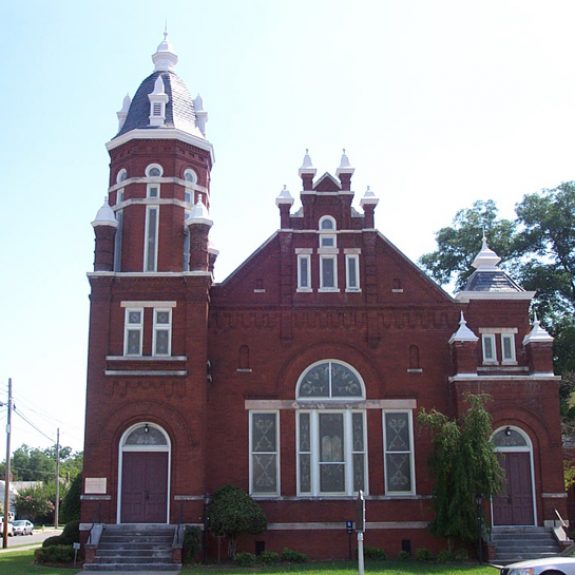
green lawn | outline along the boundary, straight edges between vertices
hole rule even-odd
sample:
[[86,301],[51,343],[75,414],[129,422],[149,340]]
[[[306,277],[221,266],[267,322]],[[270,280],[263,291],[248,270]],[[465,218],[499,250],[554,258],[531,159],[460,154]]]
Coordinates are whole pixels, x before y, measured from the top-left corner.
[[[358,570],[357,562],[328,562],[285,565],[249,568],[240,568],[218,565],[185,567],[182,573],[187,574],[192,573],[196,575],[229,575],[252,574],[294,575],[294,573],[304,573],[308,575],[352,575],[357,574]],[[402,562],[392,561],[365,561],[365,572],[371,575],[441,575],[498,575],[496,570],[486,565],[482,566],[462,564],[443,564],[409,561]]]
[[[285,565],[245,568],[234,567],[227,565],[200,565],[186,566],[182,572],[185,575],[235,575],[248,574],[257,575],[262,574],[283,575],[301,573],[308,575],[353,575],[357,573],[357,563],[342,561]],[[403,562],[391,561],[365,561],[365,572],[372,575],[498,575],[494,569],[486,565],[480,566],[473,564],[441,564],[410,561]],[[35,565],[33,561],[33,550],[0,552],[0,575],[74,575],[80,571],[80,567],[50,567]]]
[[73,575],[79,572],[80,568],[51,567],[36,565],[34,563],[34,550],[27,550],[3,551],[0,555],[0,575]]

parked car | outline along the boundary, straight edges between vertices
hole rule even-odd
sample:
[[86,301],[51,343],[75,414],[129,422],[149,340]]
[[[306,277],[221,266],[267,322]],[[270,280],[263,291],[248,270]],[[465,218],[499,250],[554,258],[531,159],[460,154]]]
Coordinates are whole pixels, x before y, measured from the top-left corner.
[[[14,534],[14,528],[12,523],[8,521],[8,536],[13,536]],[[4,527],[3,518],[4,517],[0,518],[0,538],[2,537],[4,532]]]
[[32,535],[34,527],[33,523],[28,520],[17,520],[12,523],[13,527],[13,531],[14,535],[25,535],[29,534]]
[[575,575],[575,545],[571,545],[560,554],[540,559],[526,560],[521,561],[503,566],[498,566],[501,575],[541,575],[545,574],[550,575]]

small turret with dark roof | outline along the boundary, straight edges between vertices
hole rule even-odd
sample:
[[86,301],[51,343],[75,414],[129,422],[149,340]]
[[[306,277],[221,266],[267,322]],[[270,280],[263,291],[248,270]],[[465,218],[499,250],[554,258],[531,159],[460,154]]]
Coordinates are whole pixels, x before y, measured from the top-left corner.
[[532,299],[536,292],[527,292],[519,285],[503,270],[497,267],[501,259],[495,252],[489,248],[484,234],[481,249],[471,265],[476,268],[469,278],[463,290],[456,295],[456,298],[461,301],[467,301],[471,299]]

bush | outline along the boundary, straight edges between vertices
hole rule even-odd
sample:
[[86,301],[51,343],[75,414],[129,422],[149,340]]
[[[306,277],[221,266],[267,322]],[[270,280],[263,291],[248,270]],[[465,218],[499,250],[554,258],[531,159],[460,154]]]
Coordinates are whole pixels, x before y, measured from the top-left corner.
[[53,536],[49,537],[42,542],[42,548],[46,548],[54,546],[63,545],[63,543],[61,535],[56,535],[58,536]]
[[386,560],[386,553],[384,549],[376,547],[369,547],[365,546],[364,549],[364,558],[374,560]]
[[437,557],[437,561],[441,563],[460,562],[465,562],[468,558],[468,553],[464,550],[456,550],[454,551],[444,550],[439,553]]
[[280,557],[278,553],[273,551],[263,551],[259,556],[259,561],[265,564],[272,564],[277,563],[280,561]]
[[280,559],[284,562],[297,563],[302,563],[307,562],[308,558],[305,554],[290,549],[286,547],[284,548]]
[[50,564],[59,563],[71,563],[74,559],[74,551],[72,545],[54,545],[46,547],[42,547],[35,550],[34,556],[37,563],[46,563]]
[[193,561],[196,556],[200,553],[202,546],[202,531],[199,527],[186,526],[184,533],[183,548],[183,558],[185,562],[189,563]]
[[80,538],[79,525],[80,521],[72,521],[64,526],[63,532],[59,535],[50,537],[44,540],[41,547],[46,548],[56,546],[62,546],[71,545],[76,542],[79,542]]
[[400,551],[397,557],[397,559],[403,561],[407,560],[411,558],[411,554],[408,552],[404,550]]
[[416,550],[415,555],[415,559],[418,561],[430,561],[434,559],[434,557],[430,550],[425,548],[421,548]]
[[248,552],[241,552],[237,553],[234,559],[234,563],[239,566],[245,567],[252,566],[256,563],[256,555],[252,553]]
[[63,544],[71,544],[80,541],[80,531],[79,527],[80,523],[78,519],[67,523],[64,527],[61,536]]

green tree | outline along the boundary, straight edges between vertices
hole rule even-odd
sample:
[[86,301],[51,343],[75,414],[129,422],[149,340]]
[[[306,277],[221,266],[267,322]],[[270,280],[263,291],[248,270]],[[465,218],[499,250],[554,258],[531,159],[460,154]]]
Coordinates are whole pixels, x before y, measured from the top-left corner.
[[54,507],[55,491],[54,484],[50,485],[40,485],[22,490],[18,494],[15,499],[15,506],[16,516],[20,518],[25,518],[37,523],[41,522],[44,523],[52,522],[55,506]]
[[470,395],[466,397],[469,407],[459,420],[452,420],[436,410],[427,411],[423,409],[418,413],[418,422],[432,433],[433,448],[429,463],[433,479],[433,506],[435,515],[429,527],[433,534],[448,538],[450,547],[454,539],[463,542],[471,542],[477,540],[478,532],[475,497],[479,495],[488,498],[497,493],[502,485],[503,473],[490,440],[492,432],[491,418],[485,407],[486,395]]
[[267,520],[263,511],[259,505],[246,493],[242,489],[229,485],[221,488],[214,494],[208,510],[210,528],[216,535],[228,537],[228,558],[233,559],[236,553],[237,536],[244,533],[255,534],[263,532],[267,527]]
[[73,520],[80,520],[80,515],[81,495],[82,477],[79,473],[72,481],[67,492],[62,500],[62,504],[60,507],[60,517],[63,522],[67,523]]
[[473,270],[471,264],[481,245],[481,236],[485,232],[490,247],[502,258],[501,267],[507,270],[523,288],[537,292],[533,304],[543,325],[554,337],[554,370],[562,376],[561,394],[564,431],[575,435],[575,204],[575,182],[566,182],[554,188],[526,195],[516,206],[516,220],[499,219],[496,205],[492,200],[475,202],[470,209],[459,210],[454,217],[452,226],[440,229],[436,234],[437,250],[422,256],[418,262],[435,280],[444,285],[452,283],[460,290]]
[[[33,448],[25,444],[13,451],[11,468],[13,479],[19,481],[54,481],[56,470],[56,446],[47,449]],[[83,463],[83,454],[80,452],[74,452],[71,447],[60,447],[60,475],[66,482],[70,481],[81,471]],[[5,462],[1,465],[5,466]]]

